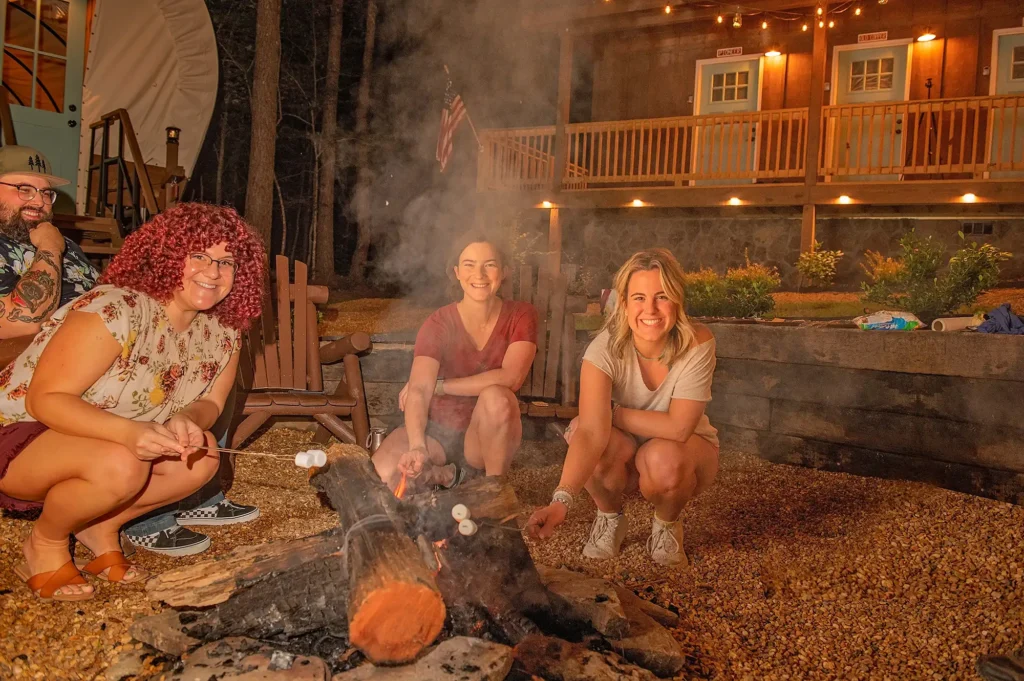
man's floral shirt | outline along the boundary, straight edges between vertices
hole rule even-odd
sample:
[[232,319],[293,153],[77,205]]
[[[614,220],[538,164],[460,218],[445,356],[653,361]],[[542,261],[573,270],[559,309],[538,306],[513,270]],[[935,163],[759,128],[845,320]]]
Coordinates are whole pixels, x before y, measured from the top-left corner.
[[[65,237],[65,250],[63,256],[63,268],[59,306],[62,306],[94,287],[100,275],[85,255],[75,243]],[[21,277],[33,264],[36,251],[34,244],[20,242],[0,234],[0,296],[10,294]]]

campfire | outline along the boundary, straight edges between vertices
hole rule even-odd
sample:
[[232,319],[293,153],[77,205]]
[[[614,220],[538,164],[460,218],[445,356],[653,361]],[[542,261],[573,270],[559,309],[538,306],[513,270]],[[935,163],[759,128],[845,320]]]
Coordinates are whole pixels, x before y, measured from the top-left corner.
[[225,557],[165,573],[147,584],[148,595],[177,609],[134,624],[134,637],[177,656],[200,646],[243,640],[277,654],[278,665],[319,658],[335,674],[334,681],[368,678],[365,670],[393,666],[395,674],[415,664],[416,674],[394,678],[449,678],[436,669],[472,670],[453,679],[651,679],[676,673],[685,662],[680,649],[664,626],[679,624],[677,616],[605,581],[534,564],[518,525],[524,514],[511,487],[502,479],[489,477],[468,481],[455,489],[408,495],[404,477],[393,494],[378,478],[366,454],[353,447],[335,446],[329,452],[326,466],[311,471],[310,482],[339,516],[340,527],[314,536],[237,549]]

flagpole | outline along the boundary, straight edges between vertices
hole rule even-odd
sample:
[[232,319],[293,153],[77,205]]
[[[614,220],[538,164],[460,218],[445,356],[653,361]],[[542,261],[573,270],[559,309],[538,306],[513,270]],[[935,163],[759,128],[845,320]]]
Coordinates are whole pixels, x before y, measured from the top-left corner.
[[[468,106],[464,106],[465,116],[478,145],[479,152],[483,152],[484,148],[468,110]],[[443,67],[446,74],[450,79],[451,76],[448,65],[444,63]],[[463,97],[463,102],[465,102],[465,98]]]

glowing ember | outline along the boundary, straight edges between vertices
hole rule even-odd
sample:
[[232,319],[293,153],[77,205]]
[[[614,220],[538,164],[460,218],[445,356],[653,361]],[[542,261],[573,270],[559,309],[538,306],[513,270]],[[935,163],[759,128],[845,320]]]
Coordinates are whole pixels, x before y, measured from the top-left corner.
[[403,498],[406,490],[407,480],[406,476],[403,472],[401,479],[394,492],[395,497],[399,499]]

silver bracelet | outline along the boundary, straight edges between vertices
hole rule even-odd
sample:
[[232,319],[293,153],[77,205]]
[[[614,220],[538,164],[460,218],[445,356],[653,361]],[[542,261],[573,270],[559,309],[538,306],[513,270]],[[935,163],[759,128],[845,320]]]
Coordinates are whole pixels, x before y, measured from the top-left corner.
[[566,506],[567,509],[571,508],[574,500],[573,495],[569,492],[563,489],[556,489],[552,497],[552,503],[559,502]]

